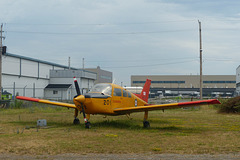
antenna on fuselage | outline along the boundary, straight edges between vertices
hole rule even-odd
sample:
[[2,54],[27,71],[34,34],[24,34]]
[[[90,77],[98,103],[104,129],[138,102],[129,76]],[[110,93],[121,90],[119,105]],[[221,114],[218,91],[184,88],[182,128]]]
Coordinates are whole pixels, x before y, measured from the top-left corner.
[[116,79],[114,78],[113,77],[113,82],[111,83],[115,84]]

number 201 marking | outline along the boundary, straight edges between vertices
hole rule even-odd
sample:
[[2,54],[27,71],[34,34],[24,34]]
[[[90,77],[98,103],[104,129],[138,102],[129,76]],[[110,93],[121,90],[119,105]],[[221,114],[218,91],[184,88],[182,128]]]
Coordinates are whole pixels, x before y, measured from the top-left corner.
[[110,103],[110,101],[108,100],[104,100],[104,105],[109,105]]

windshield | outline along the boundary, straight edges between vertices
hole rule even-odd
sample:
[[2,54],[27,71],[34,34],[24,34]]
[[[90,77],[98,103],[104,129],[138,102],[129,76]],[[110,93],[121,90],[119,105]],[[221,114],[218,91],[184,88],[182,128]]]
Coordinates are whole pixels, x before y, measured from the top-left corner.
[[110,95],[111,97],[112,91],[112,86],[109,84],[97,84],[94,86],[93,87],[90,91],[89,93],[103,93],[105,95]]

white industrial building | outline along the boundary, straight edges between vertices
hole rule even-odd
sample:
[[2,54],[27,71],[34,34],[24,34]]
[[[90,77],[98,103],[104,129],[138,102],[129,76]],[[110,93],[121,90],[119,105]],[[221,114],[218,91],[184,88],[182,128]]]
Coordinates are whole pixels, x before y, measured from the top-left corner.
[[73,76],[77,77],[81,88],[84,88],[84,90],[90,89],[93,85],[96,78],[96,73],[84,70],[74,68],[70,68],[67,66],[57,64],[32,58],[17,55],[9,53],[5,53],[7,54],[2,55],[2,90],[12,93],[12,95],[18,95],[32,97],[60,99],[70,99],[76,94],[75,90],[75,86],[73,84]]
[[[132,75],[131,78],[131,86],[134,87],[143,87],[144,84],[147,78],[152,79],[150,91],[152,96],[163,96],[167,97],[178,96],[192,97],[193,96],[198,97],[200,92],[200,79],[199,75]],[[206,97],[233,97],[236,90],[236,76],[234,75],[203,75],[203,89],[203,96]],[[239,69],[239,74],[240,72],[240,67]]]
[[85,70],[50,70],[50,83],[46,86],[44,90],[44,94],[45,98],[49,99],[66,100],[72,100],[72,98],[76,95],[76,91],[73,80],[73,77],[76,77],[78,81],[79,86],[81,89],[81,93],[85,93],[90,89],[91,89],[94,84],[94,82],[96,79],[96,73],[87,71]]

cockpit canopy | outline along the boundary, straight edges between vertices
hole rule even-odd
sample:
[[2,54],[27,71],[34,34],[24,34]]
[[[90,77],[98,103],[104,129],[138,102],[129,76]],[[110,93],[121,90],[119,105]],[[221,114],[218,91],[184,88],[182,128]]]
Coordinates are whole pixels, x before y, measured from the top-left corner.
[[92,89],[91,89],[89,93],[99,93],[110,96],[112,95],[112,88],[111,84],[107,84],[101,83],[103,84],[98,84],[94,85]]

